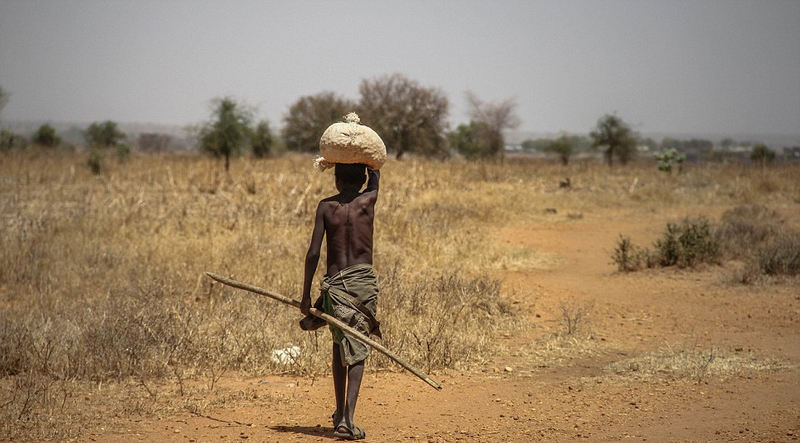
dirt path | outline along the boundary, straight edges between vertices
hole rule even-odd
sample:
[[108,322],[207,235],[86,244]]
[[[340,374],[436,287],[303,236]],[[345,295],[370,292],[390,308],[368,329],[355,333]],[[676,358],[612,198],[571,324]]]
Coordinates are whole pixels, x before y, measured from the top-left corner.
[[[408,374],[370,374],[365,378],[358,410],[359,423],[367,430],[367,442],[408,442],[651,441],[662,442],[731,441],[796,441],[800,435],[800,377],[796,369],[740,373],[721,381],[698,370],[697,376],[678,378],[664,376],[653,382],[614,375],[607,365],[632,359],[648,352],[681,349],[720,359],[729,356],[760,360],[778,359],[785,365],[800,365],[800,289],[785,286],[735,287],[722,283],[726,270],[716,268],[693,272],[666,270],[623,275],[616,273],[609,257],[620,232],[646,243],[655,238],[663,227],[664,215],[630,217],[610,212],[600,217],[515,227],[496,233],[496,241],[526,246],[553,259],[547,267],[496,272],[510,296],[529,321],[529,326],[503,339],[507,352],[478,372],[437,375],[444,391],[437,392]],[[121,435],[103,431],[88,434],[79,441],[214,442],[252,441],[263,442],[333,442],[329,421],[332,389],[330,380],[275,378],[265,379],[222,379],[221,392],[247,392],[249,396],[229,401],[224,408],[206,408],[205,416],[188,414],[131,422]],[[565,316],[560,307],[574,310],[589,307],[579,340],[563,336]]]

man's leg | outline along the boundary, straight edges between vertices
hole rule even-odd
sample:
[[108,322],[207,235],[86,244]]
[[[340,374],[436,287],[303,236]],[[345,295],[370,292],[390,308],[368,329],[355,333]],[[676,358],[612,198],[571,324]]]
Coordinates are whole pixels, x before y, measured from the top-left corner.
[[345,412],[347,375],[347,369],[342,363],[340,345],[336,343],[333,344],[332,361],[332,370],[336,404],[336,410],[333,417],[333,422],[334,430],[342,422],[345,416]]
[[348,380],[347,385],[347,398],[345,406],[345,416],[346,422],[351,429],[354,427],[354,415],[364,371],[364,360],[355,364],[351,365],[347,368],[347,376]]

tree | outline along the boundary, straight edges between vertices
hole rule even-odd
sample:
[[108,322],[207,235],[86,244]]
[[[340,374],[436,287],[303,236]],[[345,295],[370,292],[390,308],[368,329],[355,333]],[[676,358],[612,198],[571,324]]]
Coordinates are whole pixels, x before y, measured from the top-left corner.
[[720,141],[720,147],[725,150],[729,150],[735,145],[735,141],[733,139],[729,138],[724,138],[724,139]]
[[253,155],[258,158],[268,157],[271,153],[274,142],[272,133],[267,120],[261,120],[258,124],[252,134],[251,149]]
[[398,161],[407,151],[429,156],[447,156],[446,134],[448,127],[447,118],[449,111],[449,101],[442,91],[434,88],[427,88],[399,73],[370,80],[364,79],[359,87],[361,98],[359,103],[360,115],[362,122],[374,129],[382,138],[389,152],[393,151]]
[[33,138],[33,142],[38,145],[50,148],[56,147],[61,143],[62,139],[56,134],[56,130],[50,124],[45,124],[40,126],[36,133],[34,133]]
[[24,149],[27,145],[27,141],[22,137],[6,129],[2,129],[0,132],[0,152],[5,151],[9,151],[13,149]]
[[560,137],[552,141],[546,146],[545,151],[558,154],[559,158],[564,166],[568,165],[569,161],[574,149],[573,138],[565,134]]
[[593,140],[592,145],[593,148],[605,147],[605,155],[609,166],[613,166],[613,158],[617,157],[623,165],[627,163],[636,152],[636,135],[626,123],[619,117],[615,114],[607,114],[598,120],[596,129],[590,132],[590,136]]
[[201,150],[216,157],[224,157],[226,173],[229,169],[231,156],[239,155],[244,147],[251,139],[251,124],[253,117],[253,111],[249,108],[229,97],[212,99],[212,119],[201,127],[199,137]]
[[504,154],[505,142],[503,135],[504,130],[517,128],[520,124],[520,120],[516,113],[517,104],[515,100],[511,98],[497,102],[484,102],[477,97],[473,92],[469,91],[465,93],[469,108],[469,114],[472,120],[481,124],[484,129],[489,132],[483,138],[484,142],[489,144],[481,149],[490,156],[502,158]]
[[490,158],[495,157],[496,153],[493,148],[499,144],[502,145],[502,141],[497,139],[498,133],[491,128],[486,123],[480,122],[470,121],[469,125],[459,125],[456,131],[452,132],[448,135],[448,141],[452,149],[454,149],[469,160]]
[[111,147],[117,147],[121,146],[123,141],[127,138],[126,134],[119,129],[117,123],[109,120],[101,123],[99,122],[94,122],[84,130],[84,136],[88,144],[92,147],[98,147],[102,148]]
[[751,152],[750,157],[751,160],[759,163],[763,166],[774,161],[776,155],[774,151],[770,150],[766,145],[762,144],[757,144]]
[[303,96],[290,106],[289,111],[284,117],[284,126],[281,133],[288,150],[303,152],[317,152],[319,148],[319,140],[326,128],[333,123],[342,120],[343,116],[355,110],[355,102],[341,97],[332,92],[322,92],[315,95]]

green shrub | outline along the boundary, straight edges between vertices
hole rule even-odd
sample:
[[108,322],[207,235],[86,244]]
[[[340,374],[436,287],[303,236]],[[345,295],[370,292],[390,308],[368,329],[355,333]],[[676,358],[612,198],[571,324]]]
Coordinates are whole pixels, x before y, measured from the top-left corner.
[[633,245],[629,238],[621,236],[611,258],[621,272],[630,272],[646,268],[676,266],[683,268],[693,268],[705,263],[716,264],[720,263],[720,251],[719,242],[713,234],[712,224],[704,217],[684,219],[680,224],[668,223],[662,237],[655,242],[652,251],[647,248],[639,248]]
[[13,149],[24,149],[27,145],[27,141],[22,137],[8,130],[4,129],[0,132],[0,152],[5,151],[9,151]]
[[693,218],[687,218],[678,224],[668,223],[662,239],[657,240],[654,245],[656,258],[660,266],[671,266],[675,265],[682,268],[695,267],[703,263],[719,264],[720,252],[719,243],[712,233],[711,223],[704,217]]
[[612,254],[612,260],[617,266],[619,271],[624,272],[631,272],[640,270],[644,268],[649,268],[654,267],[653,258],[651,252],[646,248],[640,248],[633,245],[630,238],[620,235],[619,241]]
[[33,138],[33,142],[38,145],[50,148],[56,147],[61,144],[62,140],[57,134],[55,128],[48,124],[45,124],[40,126],[38,130],[34,133]]

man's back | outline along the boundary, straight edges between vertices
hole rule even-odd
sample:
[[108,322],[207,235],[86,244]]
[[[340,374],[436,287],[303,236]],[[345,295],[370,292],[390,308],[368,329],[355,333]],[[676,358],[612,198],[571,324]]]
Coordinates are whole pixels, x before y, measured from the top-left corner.
[[327,275],[333,275],[350,266],[363,263],[372,264],[373,258],[373,233],[374,207],[377,195],[377,190],[353,194],[342,193],[324,200],[319,204],[323,214],[324,227],[327,239]]

